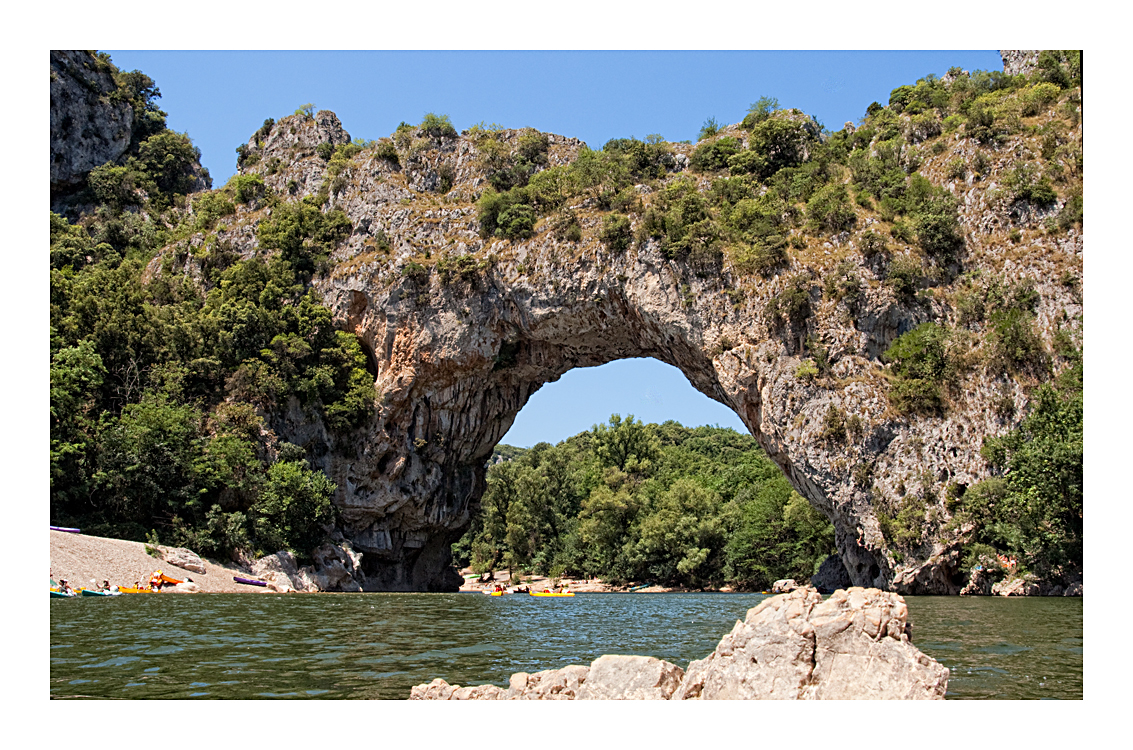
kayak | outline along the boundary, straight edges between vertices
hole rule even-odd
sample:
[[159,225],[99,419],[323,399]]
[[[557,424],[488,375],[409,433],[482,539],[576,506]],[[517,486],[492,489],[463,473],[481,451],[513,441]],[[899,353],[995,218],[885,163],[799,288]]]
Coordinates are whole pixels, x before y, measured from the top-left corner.
[[119,592],[85,589],[81,589],[81,595],[93,597],[100,596],[115,596],[119,595]]
[[61,591],[51,590],[50,593],[50,598],[71,598],[75,596],[75,594]]
[[262,586],[267,586],[267,582],[252,579],[235,576],[233,576],[233,580],[238,583],[249,585]]
[[119,592],[126,594],[155,593],[159,593],[153,589],[147,588],[122,587],[119,587]]
[[531,596],[542,597],[573,597],[575,596],[574,592],[557,593],[551,592],[539,592],[533,591],[529,592]]
[[50,530],[55,531],[65,532],[72,533],[81,533],[80,529],[76,528],[71,528],[54,526],[50,526]]

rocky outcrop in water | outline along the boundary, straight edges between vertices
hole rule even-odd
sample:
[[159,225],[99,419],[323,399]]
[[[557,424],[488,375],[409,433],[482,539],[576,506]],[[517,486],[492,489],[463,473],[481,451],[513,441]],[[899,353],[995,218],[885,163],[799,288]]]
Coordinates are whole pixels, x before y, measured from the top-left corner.
[[691,663],[687,671],[662,660],[640,656],[602,656],[587,667],[575,665],[534,674],[518,673],[512,676],[507,690],[491,685],[464,687],[448,684],[442,679],[412,688],[411,700],[673,699],[803,699],[943,699],[950,671],[912,645],[908,635],[907,608],[901,596],[873,589],[838,590],[825,603],[815,589],[807,587],[768,599],[749,611],[707,658]]
[[907,608],[901,596],[875,589],[852,588],[835,592],[825,603],[815,589],[808,587],[767,600],[750,610],[707,658],[692,662],[674,699],[943,699],[950,671],[912,645],[908,633]]

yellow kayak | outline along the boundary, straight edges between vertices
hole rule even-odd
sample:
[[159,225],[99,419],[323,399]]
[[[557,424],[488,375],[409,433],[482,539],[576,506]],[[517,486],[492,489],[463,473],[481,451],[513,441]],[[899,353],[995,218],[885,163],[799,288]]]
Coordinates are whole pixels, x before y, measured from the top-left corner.
[[539,592],[533,591],[528,593],[532,596],[541,597],[573,597],[576,595],[572,592],[555,593],[553,592]]

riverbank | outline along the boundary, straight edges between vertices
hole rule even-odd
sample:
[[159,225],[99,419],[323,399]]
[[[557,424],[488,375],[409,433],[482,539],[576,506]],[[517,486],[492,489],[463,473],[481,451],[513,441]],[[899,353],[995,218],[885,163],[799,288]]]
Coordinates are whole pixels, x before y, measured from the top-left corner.
[[729,586],[718,589],[690,589],[682,587],[669,587],[651,584],[645,585],[640,584],[612,585],[598,578],[580,579],[566,577],[557,579],[544,576],[524,576],[513,584],[509,571],[497,571],[491,580],[481,582],[471,568],[466,568],[460,571],[464,581],[459,590],[464,593],[480,593],[493,590],[497,584],[509,589],[519,586],[530,587],[531,590],[540,591],[553,589],[555,581],[566,586],[568,590],[577,593],[729,593],[733,591]]
[[50,530],[50,574],[57,582],[65,578],[72,588],[93,588],[92,581],[108,580],[112,586],[131,587],[138,583],[145,587],[153,572],[159,569],[171,577],[184,580],[189,579],[198,586],[201,593],[272,593],[268,588],[235,583],[232,576],[249,576],[247,572],[235,566],[202,559],[204,572],[185,570],[147,553],[145,543]]

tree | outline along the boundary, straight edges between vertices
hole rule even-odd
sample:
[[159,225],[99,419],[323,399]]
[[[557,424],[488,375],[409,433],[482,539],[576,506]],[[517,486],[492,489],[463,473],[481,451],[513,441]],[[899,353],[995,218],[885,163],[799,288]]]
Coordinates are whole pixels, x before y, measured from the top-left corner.
[[268,471],[263,491],[251,511],[256,543],[263,551],[288,550],[305,560],[326,535],[323,526],[333,522],[334,514],[331,499],[336,487],[322,472],[308,468],[305,461],[291,461],[281,460],[272,464]]

